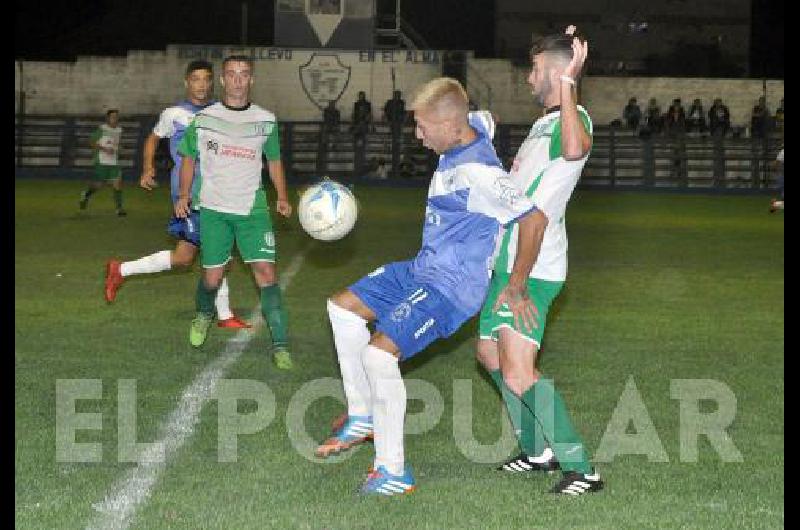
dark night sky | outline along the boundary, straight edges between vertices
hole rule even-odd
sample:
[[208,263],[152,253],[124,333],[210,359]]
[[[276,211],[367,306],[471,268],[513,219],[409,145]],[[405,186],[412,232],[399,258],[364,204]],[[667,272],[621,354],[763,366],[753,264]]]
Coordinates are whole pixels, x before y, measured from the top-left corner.
[[[233,0],[202,0],[178,2],[147,0],[42,0],[16,0],[15,57],[36,60],[74,60],[76,55],[124,55],[130,49],[162,50],[170,43],[219,44],[237,44],[240,37],[240,2]],[[492,56],[494,40],[493,21],[493,0],[471,0],[469,9],[464,9],[464,0],[402,0],[402,14],[425,39],[432,49],[473,49],[479,57]],[[751,76],[784,77],[784,0],[752,0],[753,22],[751,44]],[[271,45],[273,41],[273,0],[248,0],[248,43],[252,45]]]

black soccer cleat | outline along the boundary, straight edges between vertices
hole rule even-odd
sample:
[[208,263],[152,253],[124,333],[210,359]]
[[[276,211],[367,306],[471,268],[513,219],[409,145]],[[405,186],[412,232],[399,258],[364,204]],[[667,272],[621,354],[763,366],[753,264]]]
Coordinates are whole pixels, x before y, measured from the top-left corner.
[[595,472],[591,474],[586,474],[573,471],[564,475],[561,481],[550,490],[551,493],[578,496],[587,493],[599,491],[605,486],[599,475]]
[[514,473],[523,472],[544,472],[551,473],[560,469],[560,465],[554,456],[548,460],[541,462],[534,462],[531,457],[524,452],[511,458],[496,468],[499,471],[505,471]]

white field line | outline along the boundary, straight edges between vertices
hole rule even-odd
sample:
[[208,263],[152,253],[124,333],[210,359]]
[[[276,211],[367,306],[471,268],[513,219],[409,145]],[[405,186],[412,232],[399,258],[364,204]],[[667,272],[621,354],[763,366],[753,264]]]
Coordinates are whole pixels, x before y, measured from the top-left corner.
[[[120,478],[101,501],[91,504],[96,514],[87,525],[87,529],[127,529],[132,523],[137,510],[148,499],[162,472],[193,433],[198,422],[202,408],[213,394],[217,384],[241,355],[263,322],[258,305],[254,309],[253,328],[241,330],[227,342],[224,351],[204,369],[184,391],[179,404],[172,412],[159,430],[159,440],[148,447],[163,447],[163,458],[159,460],[152,455],[145,454],[140,457],[137,465]],[[286,289],[303,264],[306,250],[295,256],[279,281],[282,290]]]

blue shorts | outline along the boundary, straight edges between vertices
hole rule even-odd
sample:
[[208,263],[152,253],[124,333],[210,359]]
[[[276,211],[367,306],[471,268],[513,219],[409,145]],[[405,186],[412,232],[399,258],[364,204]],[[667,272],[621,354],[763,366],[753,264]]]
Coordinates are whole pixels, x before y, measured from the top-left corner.
[[466,315],[430,285],[416,282],[411,273],[411,261],[391,263],[381,267],[348,287],[376,316],[376,329],[389,337],[399,348],[401,361],[412,357],[437,339],[451,336],[471,315]]
[[191,210],[190,215],[186,218],[180,218],[173,216],[168,223],[167,232],[172,236],[178,239],[186,241],[198,247],[200,246],[200,226],[199,211]]

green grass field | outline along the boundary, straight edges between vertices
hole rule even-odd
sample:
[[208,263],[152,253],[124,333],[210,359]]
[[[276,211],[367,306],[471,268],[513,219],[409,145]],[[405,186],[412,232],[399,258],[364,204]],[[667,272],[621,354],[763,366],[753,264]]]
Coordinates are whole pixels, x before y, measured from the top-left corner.
[[[550,314],[540,368],[557,382],[590,449],[595,453],[628,381],[633,380],[669,462],[650,462],[645,455],[627,454],[596,465],[607,483],[604,492],[579,498],[560,498],[547,493],[557,476],[508,476],[463,455],[453,429],[464,431],[465,411],[471,411],[473,437],[488,447],[498,441],[505,418],[498,394],[474,361],[475,320],[405,365],[404,377],[431,382],[443,399],[442,419],[423,435],[406,435],[406,457],[414,469],[420,490],[403,498],[360,498],[354,494],[372,460],[372,446],[361,446],[351,457],[332,464],[310,462],[295,450],[287,432],[286,414],[291,399],[308,381],[339,376],[325,309],[326,296],[386,262],[411,257],[419,246],[425,190],[358,188],[362,211],[354,233],[339,243],[312,242],[294,220],[277,222],[280,271],[302,252],[305,260],[285,293],[297,364],[293,374],[277,373],[265,353],[269,342],[264,326],[224,377],[265,383],[276,397],[275,419],[261,431],[238,436],[238,461],[218,462],[218,401],[207,401],[187,442],[170,457],[147,499],[137,507],[131,528],[592,528],[782,528],[784,523],[784,213],[767,214],[768,198],[577,191],[569,208],[570,268],[568,283]],[[116,218],[108,189],[93,197],[88,212],[77,212],[79,182],[17,180],[15,228],[15,519],[17,528],[84,528],[96,515],[93,508],[136,463],[118,462],[117,393],[120,379],[136,380],[137,442],[152,442],[192,380],[224,351],[232,333],[214,328],[203,349],[193,350],[187,340],[198,270],[136,277],[125,283],[114,306],[102,298],[104,263],[110,256],[132,259],[173,246],[164,229],[170,206],[166,188],[149,195],[129,186],[125,195],[128,218]],[[713,379],[729,387],[737,399],[736,416],[727,431],[744,461],[725,463],[708,439],[700,436],[698,461],[681,461],[680,402],[670,396],[670,383],[677,379]],[[102,429],[77,431],[76,442],[102,442],[102,463],[57,462],[56,454],[56,381],[61,379],[101,380],[102,399],[77,401],[77,413],[102,413]],[[249,271],[236,261],[230,276],[232,306],[248,317],[258,301]],[[327,436],[329,420],[343,408],[335,398],[325,397],[311,404],[304,419],[308,434],[318,440]],[[472,409],[453,390],[471,382]],[[410,400],[408,414],[422,412],[422,401]],[[243,400],[239,412],[253,412],[256,402]],[[703,400],[700,411],[713,412],[717,405]]]

